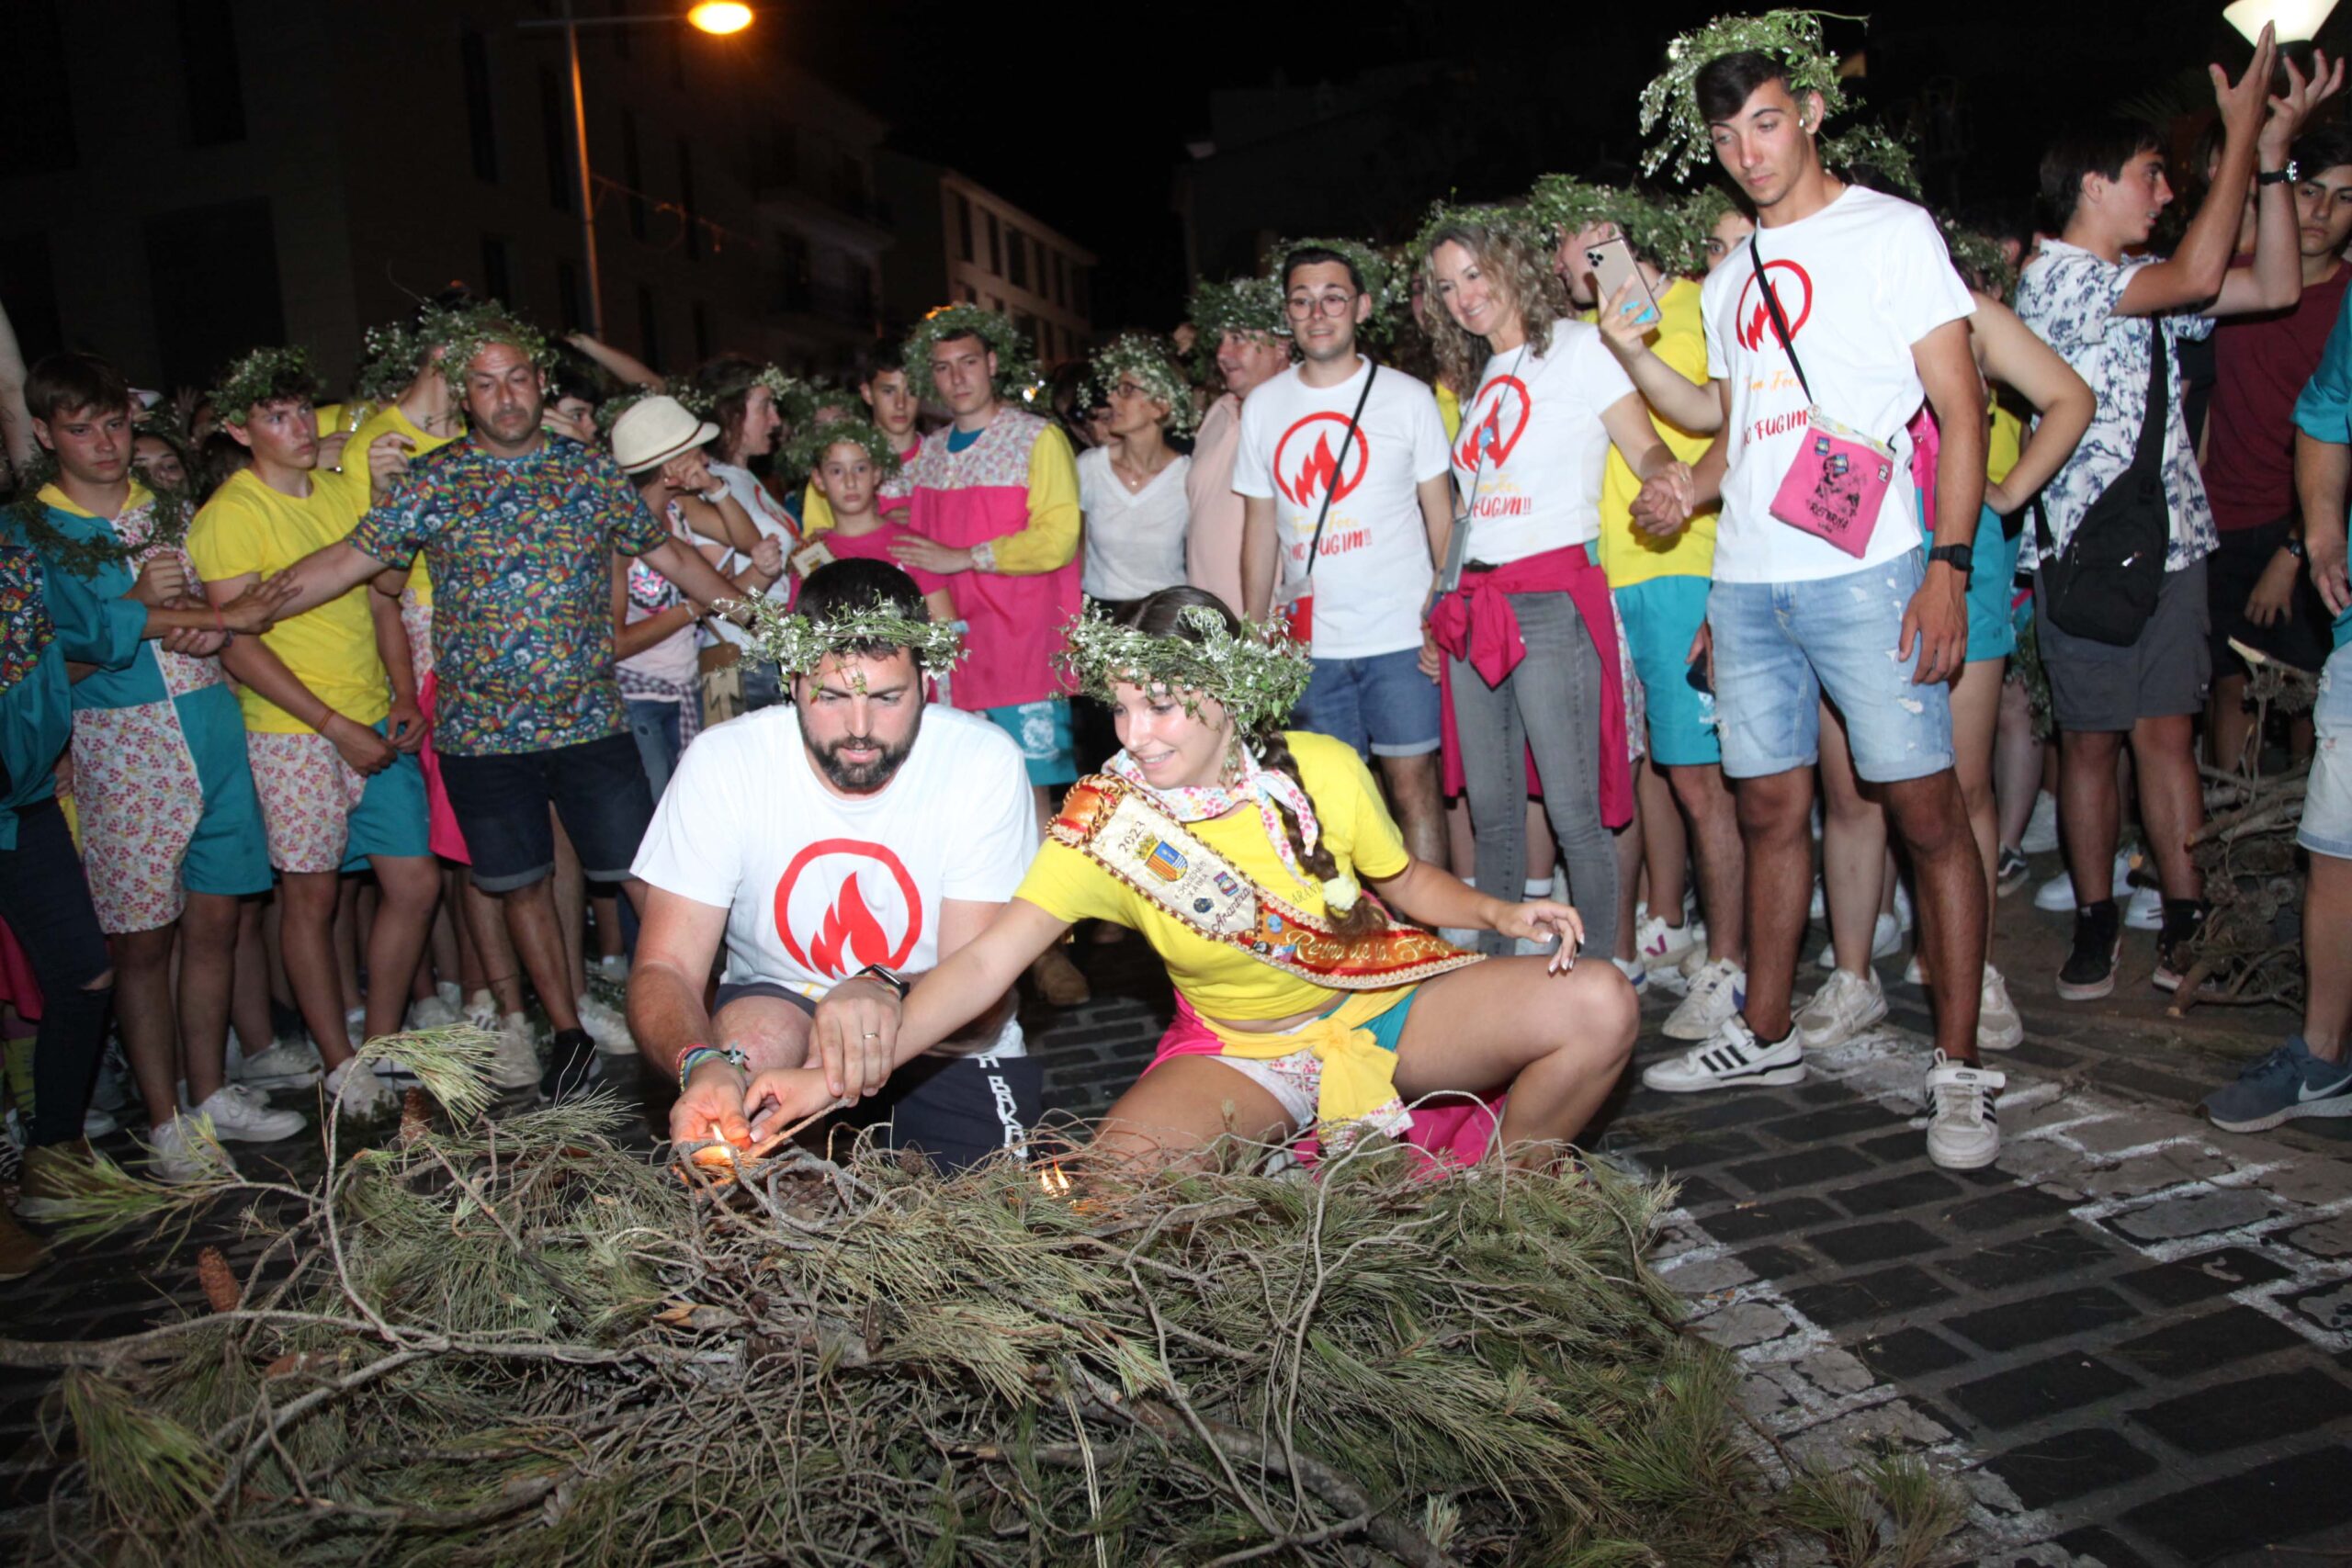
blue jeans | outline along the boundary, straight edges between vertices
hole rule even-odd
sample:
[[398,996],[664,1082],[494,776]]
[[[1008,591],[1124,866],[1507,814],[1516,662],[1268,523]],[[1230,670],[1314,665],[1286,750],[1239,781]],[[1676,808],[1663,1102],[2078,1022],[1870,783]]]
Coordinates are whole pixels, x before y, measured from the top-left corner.
[[664,791],[681,753],[681,705],[676,702],[629,698],[625,704],[633,739],[643,762],[652,797],[658,802]]
[[1818,701],[1825,694],[1844,716],[1857,772],[1862,779],[1880,784],[1928,776],[1954,765],[1952,731],[1947,686],[1912,684],[1918,649],[1898,659],[1903,615],[1924,578],[1924,554],[1917,548],[1902,557],[1837,577],[1784,583],[1714,582],[1709,597],[1708,620],[1713,632],[1717,716],[1725,774],[1735,779],[1768,776],[1815,764],[1818,759]]

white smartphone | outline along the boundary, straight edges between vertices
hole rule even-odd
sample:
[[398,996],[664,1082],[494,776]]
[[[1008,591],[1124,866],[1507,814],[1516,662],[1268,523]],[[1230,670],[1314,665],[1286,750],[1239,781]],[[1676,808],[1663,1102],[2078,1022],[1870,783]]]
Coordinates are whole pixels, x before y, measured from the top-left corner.
[[1586,248],[1585,257],[1596,278],[1595,306],[1604,308],[1630,278],[1636,284],[1633,300],[1641,306],[1635,317],[1637,324],[1653,325],[1662,319],[1655,298],[1640,272],[1628,242],[1620,235]]

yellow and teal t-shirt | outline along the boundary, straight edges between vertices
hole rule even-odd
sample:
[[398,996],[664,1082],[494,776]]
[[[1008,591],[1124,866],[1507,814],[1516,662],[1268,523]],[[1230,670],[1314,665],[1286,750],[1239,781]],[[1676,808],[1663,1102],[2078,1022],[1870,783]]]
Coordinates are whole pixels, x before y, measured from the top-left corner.
[[[1717,513],[1713,508],[1695,513],[1683,532],[1663,540],[1634,526],[1631,508],[1641,484],[1612,443],[1607,454],[1600,501],[1600,559],[1611,588],[1620,588],[1666,576],[1712,576]],[[1660,359],[1700,388],[1710,386],[1699,283],[1676,277],[1658,299],[1661,321],[1651,346]],[[1652,412],[1652,423],[1675,457],[1694,465],[1711,446],[1713,437],[1687,432]]]
[[[1075,850],[1048,839],[1014,895],[1068,923],[1092,917],[1139,930],[1165,963],[1176,988],[1205,1017],[1238,1021],[1277,1020],[1328,1006],[1333,990],[1260,963],[1232,946],[1205,938]],[[1304,789],[1315,807],[1322,839],[1340,870],[1370,881],[1397,875],[1409,863],[1400,831],[1385,807],[1368,769],[1351,746],[1324,735],[1293,731],[1286,736]],[[1313,914],[1328,915],[1319,888],[1305,889],[1281,860],[1255,808],[1245,806],[1220,818],[1184,828],[1249,878]]]
[[[361,513],[349,487],[312,480],[309,495],[298,498],[277,491],[246,469],[234,474],[197,513],[186,543],[188,554],[208,584],[249,575],[266,579],[350,533]],[[322,701],[359,724],[373,725],[390,713],[390,687],[377,648],[366,583],[303,614],[277,623],[263,636],[264,644]],[[308,735],[313,729],[252,689],[241,686],[238,694],[249,732]]]

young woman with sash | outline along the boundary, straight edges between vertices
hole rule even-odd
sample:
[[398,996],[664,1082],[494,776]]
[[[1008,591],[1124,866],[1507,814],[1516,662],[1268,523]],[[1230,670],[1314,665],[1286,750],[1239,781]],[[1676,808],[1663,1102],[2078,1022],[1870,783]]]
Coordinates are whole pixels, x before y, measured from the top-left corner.
[[[858,1093],[965,1022],[1080,919],[1114,920],[1139,931],[1167,962],[1179,996],[1179,1019],[1144,1077],[1109,1110],[1098,1141],[1142,1162],[1200,1159],[1226,1134],[1255,1145],[1314,1130],[1326,1141],[1371,1125],[1475,1160],[1493,1143],[1531,1162],[1555,1159],[1605,1100],[1628,1060],[1638,1018],[1631,987],[1604,954],[1576,962],[1585,926],[1575,908],[1546,899],[1504,902],[1409,856],[1364,764],[1340,741],[1280,728],[1308,673],[1301,649],[1267,643],[1203,591],[1172,587],[1141,601],[1123,626],[1094,618],[1073,626],[1066,661],[1083,684],[1113,703],[1122,751],[1071,790],[1035,863],[1001,917],[912,987],[902,1005],[876,986],[816,1019],[819,1066],[760,1074],[744,1102],[772,1126]],[[1417,921],[1560,942],[1548,957],[1482,959],[1404,923],[1390,911]],[[1431,1095],[1454,1101],[1451,1119],[1411,1106]],[[1483,1103],[1502,1097],[1499,1125]]]

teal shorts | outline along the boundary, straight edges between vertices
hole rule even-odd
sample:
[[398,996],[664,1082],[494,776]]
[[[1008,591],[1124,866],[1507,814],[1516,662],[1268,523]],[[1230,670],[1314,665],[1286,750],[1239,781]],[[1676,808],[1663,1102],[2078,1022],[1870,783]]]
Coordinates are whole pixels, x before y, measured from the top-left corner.
[[1030,783],[1043,787],[1074,784],[1079,776],[1069,698],[1057,695],[1040,700],[984,709],[985,716],[1014,740],[1022,754]]
[[1988,508],[1982,510],[1972,547],[1972,572],[1967,594],[1968,640],[1966,658],[1968,662],[2007,658],[2016,651],[2018,629],[2014,580],[2020,541],[2005,536],[2002,518]]
[[186,851],[181,868],[182,884],[189,892],[238,897],[267,892],[273,883],[266,831],[248,762],[243,718],[232,689],[225,682],[180,694],[174,702],[198,774],[203,800],[203,812]]
[[1713,694],[1692,685],[1689,655],[1693,639],[1706,618],[1711,580],[1705,576],[1664,576],[1614,590],[1613,594],[1645,695],[1649,730],[1649,754],[1655,763],[1671,766],[1719,763],[1722,756]]

